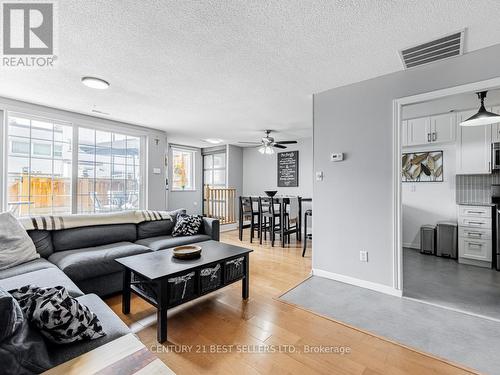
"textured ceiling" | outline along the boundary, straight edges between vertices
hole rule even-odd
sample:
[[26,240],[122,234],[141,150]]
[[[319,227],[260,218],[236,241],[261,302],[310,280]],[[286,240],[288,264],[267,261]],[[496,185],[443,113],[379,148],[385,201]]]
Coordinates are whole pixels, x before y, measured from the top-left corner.
[[[216,137],[229,141],[252,140],[261,136],[260,130],[268,128],[282,131],[276,138],[299,137],[310,133],[312,116],[311,94],[335,87],[403,69],[397,50],[467,27],[466,52],[500,43],[500,0],[430,0],[400,1],[380,0],[335,1],[291,0],[267,1],[256,0],[156,1],[64,0],[59,2],[59,48],[57,68],[50,70],[0,70],[0,95],[89,114],[93,108],[110,114],[107,118],[163,129],[180,140]],[[111,82],[111,89],[104,91],[92,90],[80,84],[80,77],[93,74]]]

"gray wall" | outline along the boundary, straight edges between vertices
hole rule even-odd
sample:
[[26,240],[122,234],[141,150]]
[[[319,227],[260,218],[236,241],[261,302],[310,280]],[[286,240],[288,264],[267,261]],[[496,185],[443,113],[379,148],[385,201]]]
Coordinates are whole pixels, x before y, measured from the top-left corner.
[[[399,72],[338,88],[314,95],[314,170],[324,172],[324,181],[314,181],[314,210],[315,224],[313,230],[313,268],[388,286],[393,286],[393,236],[394,204],[392,166],[394,141],[392,135],[393,100],[399,98],[492,78],[500,76],[500,44],[455,58],[414,69]],[[346,156],[344,162],[331,163],[329,159],[330,152],[344,152]],[[359,262],[359,250],[369,251],[369,262]]]
[[265,190],[278,190],[278,194],[297,195],[308,198],[312,197],[313,163],[312,142],[312,138],[297,139],[297,144],[288,145],[287,151],[299,151],[299,187],[277,188],[277,155],[261,155],[256,148],[244,148],[243,155],[243,195],[262,195]]
[[[147,197],[146,208],[154,210],[166,210],[166,199],[165,180],[167,172],[164,161],[166,153],[166,133],[162,131],[150,128],[135,125],[122,122],[109,120],[44,106],[6,98],[0,97],[0,109],[8,110],[37,115],[69,122],[83,126],[87,124],[102,126],[102,130],[127,131],[139,132],[146,136],[147,142],[147,158],[146,162],[147,170],[146,182],[147,186]],[[4,143],[0,137],[0,177],[3,181],[3,169]],[[161,168],[161,173],[157,175],[153,173],[153,168]],[[3,128],[0,122],[0,133],[3,134]],[[3,198],[2,185],[0,188],[0,192]],[[155,139],[159,139],[157,146]]]
[[236,196],[238,197],[243,194],[243,148],[233,145],[227,145],[226,154],[227,172],[226,179],[227,183],[227,187],[232,187],[236,188]]
[[202,167],[202,162],[201,149],[187,146],[175,145],[179,147],[195,151],[195,191],[171,191],[172,171],[172,145],[169,145],[168,156],[169,161],[168,172],[170,185],[168,195],[168,203],[167,205],[169,210],[173,210],[182,208],[186,209],[189,214],[202,214],[203,203],[202,198],[203,194]]

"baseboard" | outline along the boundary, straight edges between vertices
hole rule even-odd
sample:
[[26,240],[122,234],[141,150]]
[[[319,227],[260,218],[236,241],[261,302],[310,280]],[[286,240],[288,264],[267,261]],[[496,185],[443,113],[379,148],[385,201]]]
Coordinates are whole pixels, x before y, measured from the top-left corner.
[[232,223],[234,224],[225,224],[220,226],[220,232],[226,232],[238,229],[238,224],[236,223]]
[[412,243],[403,243],[403,247],[405,248],[408,248],[420,250],[420,244]]
[[398,297],[402,297],[402,291],[389,286],[360,279],[330,272],[318,269],[313,269],[312,272],[313,275],[330,279],[352,285],[372,290],[386,294]]

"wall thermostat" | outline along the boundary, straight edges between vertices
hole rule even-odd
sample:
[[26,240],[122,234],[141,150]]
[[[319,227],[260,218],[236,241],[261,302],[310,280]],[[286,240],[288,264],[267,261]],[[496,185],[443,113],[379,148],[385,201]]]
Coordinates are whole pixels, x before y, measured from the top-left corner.
[[344,154],[342,153],[332,153],[330,156],[330,161],[335,162],[341,161],[344,160]]

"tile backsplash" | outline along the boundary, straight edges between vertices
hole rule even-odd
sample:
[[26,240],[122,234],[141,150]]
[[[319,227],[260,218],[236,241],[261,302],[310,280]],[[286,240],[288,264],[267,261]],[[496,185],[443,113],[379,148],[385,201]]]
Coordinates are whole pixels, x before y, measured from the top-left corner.
[[491,204],[491,184],[500,184],[500,173],[494,173],[489,175],[456,175],[456,196],[457,204]]

